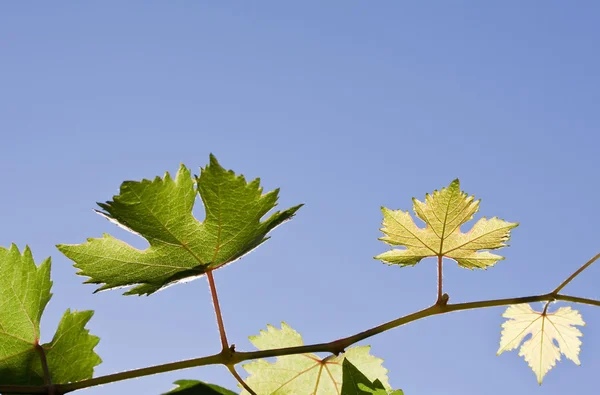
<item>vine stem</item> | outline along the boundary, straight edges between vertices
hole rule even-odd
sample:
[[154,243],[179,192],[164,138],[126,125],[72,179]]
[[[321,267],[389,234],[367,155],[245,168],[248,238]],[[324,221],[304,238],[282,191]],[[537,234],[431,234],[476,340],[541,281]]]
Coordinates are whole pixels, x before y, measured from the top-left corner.
[[245,382],[241,376],[239,375],[235,369],[234,365],[227,365],[227,367],[230,372],[238,381],[243,387],[247,391],[252,395],[257,395]]
[[222,347],[223,352],[229,348],[228,342],[226,334],[222,316],[218,298],[218,296],[212,270],[206,273],[212,298],[214,308],[216,316]]
[[[567,285],[581,273],[587,268],[593,264],[600,257],[600,253],[598,253],[573,273],[550,293],[556,295]],[[551,299],[545,305],[543,310],[542,315],[546,315],[549,306],[551,302]]]
[[[212,296],[213,304],[217,320],[219,331],[222,347],[221,353],[225,358],[235,352],[234,346],[230,347],[227,338],[224,325],[221,311],[218,299],[218,295],[212,270],[207,272],[207,276],[210,290]],[[252,395],[257,395],[245,382],[241,376],[237,373],[233,364],[227,365],[227,367],[230,372],[243,387]]]
[[557,294],[568,284],[576,277],[587,268],[591,265],[598,259],[600,258],[600,253],[598,253],[592,258],[584,264],[576,271],[559,285],[552,293]]
[[36,340],[35,347],[34,345],[36,351],[40,357],[42,368],[44,376],[44,382],[48,389],[48,395],[55,395],[55,387],[52,383],[51,375],[50,374],[48,365],[45,351],[42,345],[39,344],[39,340]]
[[[226,365],[233,365],[248,360],[306,353],[327,352],[338,355],[351,345],[383,332],[426,317],[459,311],[501,306],[505,305],[559,300],[596,306],[600,308],[600,301],[586,298],[550,293],[540,295],[500,299],[441,305],[434,305],[411,314],[404,316],[351,336],[330,342],[302,346],[247,352],[239,352],[232,350],[228,353],[220,353],[208,356],[164,364],[111,374],[67,384],[55,384],[57,393],[63,394],[77,390],[110,383],[161,373],[201,366],[220,364]],[[29,386],[1,385],[0,393],[15,393],[47,394],[48,386]]]
[[440,254],[438,257],[437,268],[438,288],[437,286],[437,300],[436,304],[443,304],[443,271],[442,264],[443,258]]
[[[248,352],[236,352],[234,347],[228,348],[212,272],[207,273],[224,349],[218,354],[121,372],[66,384],[49,384],[49,375],[44,353],[42,348],[40,355],[45,374],[48,378],[47,385],[40,386],[22,385],[0,385],[0,393],[29,394],[64,394],[77,390],[124,380],[189,368],[210,365],[221,364],[225,365],[247,391],[255,395],[233,368],[235,364],[248,360],[306,353],[327,352],[337,355],[350,346],[365,339],[411,322],[431,316],[460,311],[524,303],[561,301],[591,305],[600,307],[600,301],[581,297],[565,295],[559,293],[565,286],[600,257],[599,253],[583,265],[551,292],[546,294],[451,304],[437,303],[432,306],[388,322],[348,337],[329,342],[309,345]],[[544,310],[547,310],[548,302]]]

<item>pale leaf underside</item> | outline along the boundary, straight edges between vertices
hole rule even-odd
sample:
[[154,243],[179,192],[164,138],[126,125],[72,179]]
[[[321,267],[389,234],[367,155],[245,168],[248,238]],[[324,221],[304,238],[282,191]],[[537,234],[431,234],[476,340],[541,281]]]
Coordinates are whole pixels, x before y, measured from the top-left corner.
[[[253,361],[243,366],[250,375],[245,382],[258,394],[287,395],[299,394],[316,395],[340,395],[342,387],[342,363],[346,358],[350,361],[366,376],[372,381],[379,380],[385,388],[389,388],[387,377],[387,370],[381,365],[382,360],[369,354],[369,346],[360,346],[348,349],[345,353],[338,356],[323,359],[314,354],[302,354],[277,357],[276,362],[270,363],[264,360]],[[251,342],[260,350],[304,345],[301,336],[286,324],[282,322],[282,328],[278,329],[269,325],[266,331],[261,331],[260,335],[250,337]],[[242,394],[249,394],[244,390]]]
[[553,313],[540,313],[533,310],[529,304],[510,305],[502,316],[509,319],[502,324],[503,328],[498,355],[505,351],[515,350],[527,336],[532,336],[522,344],[518,355],[523,357],[535,374],[540,385],[544,376],[561,358],[562,354],[579,366],[579,356],[581,341],[579,337],[583,335],[574,325],[584,326],[585,324],[579,312],[568,307],[562,307]]
[[461,191],[459,181],[455,180],[446,188],[427,195],[424,202],[413,199],[413,209],[417,217],[425,222],[425,228],[418,227],[409,212],[382,208],[384,218],[382,232],[386,235],[380,239],[390,245],[404,247],[404,249],[393,249],[376,257],[384,262],[403,266],[414,265],[427,257],[445,257],[455,260],[460,266],[471,269],[478,268],[484,269],[505,258],[487,251],[504,247],[510,236],[510,230],[517,226],[517,223],[511,223],[495,218],[482,218],[475,223],[471,230],[465,233],[461,232],[460,226],[471,220],[479,208],[479,201]]

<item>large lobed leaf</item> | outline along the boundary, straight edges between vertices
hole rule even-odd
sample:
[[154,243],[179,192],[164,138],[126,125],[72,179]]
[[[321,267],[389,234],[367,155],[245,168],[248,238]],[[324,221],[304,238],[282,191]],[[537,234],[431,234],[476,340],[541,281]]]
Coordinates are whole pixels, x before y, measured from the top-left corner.
[[[340,395],[342,390],[342,364],[345,359],[349,360],[371,381],[378,380],[384,388],[389,388],[387,371],[382,365],[382,360],[369,354],[370,346],[360,346],[349,349],[343,354],[322,359],[314,354],[302,354],[277,357],[276,362],[270,363],[264,360],[253,361],[242,366],[250,375],[245,382],[259,395],[292,395],[299,394],[322,395]],[[259,335],[250,337],[251,342],[260,350],[290,347],[303,346],[303,341],[301,335],[283,322],[280,330],[268,324],[267,331],[262,330]],[[247,395],[245,390],[241,393]]]
[[[50,274],[51,262],[48,257],[40,266],[36,266],[29,247],[21,254],[16,246],[12,245],[10,249],[0,248],[0,385],[44,385],[44,374],[39,350],[40,338],[40,318],[51,296],[51,287]],[[62,384],[92,378],[94,366],[102,362],[93,350],[99,341],[98,337],[89,334],[85,326],[93,315],[93,311],[72,312],[68,309],[64,314],[52,341],[41,345],[45,354],[51,382],[55,384]]]
[[459,180],[455,179],[448,187],[426,195],[425,203],[413,198],[413,209],[417,217],[425,222],[426,228],[418,227],[409,213],[401,210],[392,210],[382,207],[384,218],[382,231],[386,236],[379,239],[390,245],[406,247],[403,249],[394,249],[374,257],[384,262],[404,266],[416,264],[426,257],[446,257],[455,260],[460,266],[471,269],[478,268],[485,269],[504,257],[483,250],[492,250],[504,247],[510,236],[510,230],[516,227],[519,223],[510,223],[494,217],[490,219],[481,218],[468,233],[461,232],[460,226],[471,220],[479,208],[479,201],[461,191]]
[[503,330],[497,355],[518,348],[524,338],[531,334],[530,338],[522,344],[518,355],[523,357],[535,374],[540,385],[545,375],[561,358],[561,353],[576,364],[580,365],[579,356],[581,341],[579,337],[583,335],[574,325],[584,326],[585,324],[579,312],[568,307],[562,307],[553,313],[534,311],[529,304],[510,305],[502,316],[509,319],[502,324]]
[[[196,179],[197,189],[189,170],[182,164],[174,180],[167,172],[162,179],[123,182],[119,194],[110,201],[99,205],[104,211],[99,213],[121,226],[145,238],[151,246],[141,251],[107,234],[99,239],[90,239],[85,243],[77,245],[58,245],[59,250],[75,262],[80,275],[91,277],[86,283],[103,284],[97,291],[126,286],[138,285],[125,294],[151,294],[168,285],[183,279],[196,277],[238,259],[268,239],[266,235],[277,226],[290,219],[301,206],[296,206],[281,212],[276,212],[262,222],[261,218],[275,206],[278,198],[278,189],[262,195],[259,178],[249,182],[220,166],[215,157],[211,155],[209,164]],[[206,213],[206,219],[201,223],[194,218],[192,211],[197,192],[201,197]]]

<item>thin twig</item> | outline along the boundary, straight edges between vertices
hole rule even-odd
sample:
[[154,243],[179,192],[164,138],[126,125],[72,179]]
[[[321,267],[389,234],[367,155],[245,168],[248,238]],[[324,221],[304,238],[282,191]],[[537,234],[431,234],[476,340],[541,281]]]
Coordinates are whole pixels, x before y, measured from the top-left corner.
[[600,253],[596,255],[583,265],[570,276],[565,280],[551,293],[556,294],[557,294],[568,284],[577,276],[592,264],[598,259],[600,258]]
[[[222,315],[218,299],[218,295],[212,271],[208,271],[207,276],[211,293],[219,330],[222,347],[221,355],[231,355],[236,352],[233,345],[230,349],[228,342],[222,317]],[[240,375],[236,371],[234,365],[226,365],[230,372],[243,387],[252,395],[257,395],[244,381]]]
[[[194,367],[219,364],[230,366],[248,360],[306,353],[327,352],[337,355],[353,344],[386,331],[426,317],[453,312],[467,310],[515,304],[538,302],[549,302],[558,300],[595,306],[600,307],[600,301],[586,298],[559,294],[558,292],[579,274],[600,257],[599,253],[568,278],[556,289],[548,294],[451,304],[436,304],[420,311],[407,315],[351,336],[330,342],[309,345],[248,352],[238,352],[231,348],[226,347],[218,354],[176,362],[169,363],[101,376],[73,383],[38,386],[20,385],[0,385],[0,393],[47,394],[54,389],[59,394],[64,394],[77,390],[124,380]],[[212,273],[208,271],[207,275],[211,289],[223,344],[227,344],[215,288]]]
[[[548,293],[541,295],[520,297],[452,304],[441,306],[434,305],[418,312],[405,316],[352,336],[330,342],[302,346],[247,352],[241,352],[233,351],[229,354],[223,352],[209,356],[191,359],[106,375],[73,383],[55,385],[58,393],[63,394],[77,390],[124,380],[172,371],[201,366],[220,364],[233,365],[248,360],[305,353],[328,352],[334,354],[342,353],[345,348],[355,343],[390,329],[430,316],[452,312],[482,308],[524,303],[540,302],[552,300],[559,300],[596,306],[600,307],[600,301],[596,300],[565,295]],[[0,387],[0,393],[19,393],[42,394],[47,393],[47,386],[25,386],[5,385]]]
[[42,345],[36,339],[35,346],[35,350],[39,355],[42,366],[42,370],[44,373],[44,383],[46,387],[47,393],[49,395],[56,395],[56,386],[52,384],[52,377],[50,374],[50,370],[48,367],[48,361],[46,358],[46,351]]
[[[181,370],[201,366],[222,364],[223,358],[222,352],[218,354],[158,365],[121,372],[111,374],[97,377],[73,383],[63,384],[57,385],[58,389],[62,394],[85,388],[141,377],[152,375],[159,373]],[[31,391],[31,387],[25,391],[13,391],[17,387],[13,386],[10,391],[4,389],[4,386],[0,386],[0,393],[8,392],[9,393],[46,393],[45,388],[41,391]]]
[[40,357],[42,368],[44,376],[44,382],[47,389],[47,395],[55,395],[56,387],[53,385],[48,365],[45,351],[42,345],[41,346],[37,340],[34,347],[36,351]]
[[43,372],[44,376],[44,382],[46,386],[51,386],[52,382],[47,362],[47,360],[43,346],[39,344],[40,343],[36,341],[34,348],[39,355],[41,362]]
[[212,271],[208,271],[206,274],[208,279],[210,291],[212,296],[213,304],[217,320],[222,348],[222,350],[227,350],[229,347],[227,338],[224,326],[220,307],[215,283]]
[[438,287],[437,288],[437,299],[436,304],[443,304],[443,267],[442,269],[443,258],[440,254],[438,257],[437,268]]
[[243,387],[248,392],[252,395],[257,395],[245,382],[241,376],[239,375],[235,369],[234,365],[227,365],[227,367],[230,372]]

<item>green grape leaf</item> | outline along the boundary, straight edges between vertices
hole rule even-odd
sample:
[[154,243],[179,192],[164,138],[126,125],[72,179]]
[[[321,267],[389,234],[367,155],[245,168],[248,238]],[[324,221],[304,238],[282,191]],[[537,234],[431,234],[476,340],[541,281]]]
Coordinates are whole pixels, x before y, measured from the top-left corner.
[[[323,359],[314,354],[303,354],[283,356],[279,356],[273,364],[263,360],[254,361],[242,366],[250,375],[245,381],[258,395],[286,395],[301,394],[324,395],[340,395],[342,390],[342,364],[345,359],[351,360],[369,380],[380,380],[384,388],[388,388],[387,370],[382,366],[382,360],[369,354],[370,346],[360,346],[350,348],[343,354],[328,357]],[[283,322],[281,329],[268,325],[266,331],[262,329],[259,335],[250,337],[250,341],[260,350],[289,347],[302,346],[303,342],[301,335]],[[248,391],[243,390],[242,394],[248,395]]]
[[341,395],[363,395],[367,394],[382,395],[402,395],[405,393],[401,390],[397,390],[388,392],[382,383],[377,379],[373,382],[370,380],[351,363],[347,358],[342,363],[343,377]]
[[493,265],[504,257],[483,250],[492,250],[505,247],[510,237],[510,230],[518,226],[518,223],[511,223],[501,220],[496,217],[490,219],[482,218],[466,233],[461,232],[460,226],[471,220],[479,208],[479,201],[460,190],[460,180],[456,179],[447,187],[426,195],[425,203],[413,198],[413,209],[417,217],[425,222],[426,228],[421,228],[416,225],[408,211],[392,210],[382,207],[384,219],[382,231],[386,236],[379,239],[390,245],[406,247],[402,249],[394,249],[374,257],[388,264],[397,264],[403,266],[415,265],[427,257],[445,257],[455,260],[460,266],[470,269],[480,268],[484,269]]
[[509,319],[503,323],[500,344],[497,354],[516,349],[527,335],[531,334],[530,338],[522,344],[518,355],[523,357],[534,372],[540,385],[545,375],[561,358],[561,353],[576,364],[580,365],[579,357],[580,347],[582,343],[579,337],[583,335],[574,325],[582,326],[586,325],[579,312],[568,307],[562,307],[553,313],[534,311],[529,304],[510,305],[502,316]]
[[195,380],[177,380],[174,384],[178,385],[178,387],[168,392],[163,394],[164,395],[172,394],[185,395],[238,395],[237,393],[216,385],[210,384]]
[[92,311],[73,312],[67,310],[61,320],[51,343],[40,344],[40,318],[51,296],[50,290],[52,284],[50,277],[51,262],[48,257],[39,267],[35,264],[30,250],[27,246],[22,255],[14,244],[10,249],[0,248],[0,385],[43,385],[45,381],[41,355],[43,350],[52,384],[63,384],[91,378],[95,366],[102,362],[93,349],[100,342],[98,337],[89,334],[85,326],[93,315]]
[[[110,201],[99,205],[104,211],[99,213],[111,221],[145,238],[151,244],[146,250],[139,250],[107,234],[98,239],[90,239],[85,243],[77,245],[58,245],[58,249],[75,263],[80,275],[90,277],[85,283],[104,284],[96,291],[138,285],[124,294],[149,295],[164,287],[179,281],[192,279],[240,258],[267,240],[266,235],[277,226],[292,218],[301,205],[273,214],[262,222],[261,218],[275,206],[278,198],[278,189],[262,195],[259,178],[249,182],[220,166],[215,157],[211,155],[209,164],[195,180],[191,177],[190,171],[182,164],[174,180],[167,172],[162,179],[157,176],[154,180],[126,181],[121,186],[120,193]],[[197,191],[205,207],[206,217],[202,223],[196,220],[192,213]]]
[[370,387],[364,384],[360,383],[358,385],[361,390],[368,394],[381,395],[404,395],[404,391],[402,390],[393,390],[389,392],[385,390],[378,387]]

